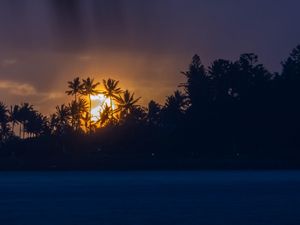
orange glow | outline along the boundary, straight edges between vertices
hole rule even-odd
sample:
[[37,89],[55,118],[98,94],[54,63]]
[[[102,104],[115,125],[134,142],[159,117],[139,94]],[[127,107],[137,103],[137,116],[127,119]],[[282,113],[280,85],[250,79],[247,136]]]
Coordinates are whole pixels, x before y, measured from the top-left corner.
[[92,117],[91,118],[92,122],[96,122],[100,119],[101,113],[104,109],[106,105],[110,107],[114,110],[115,109],[115,105],[113,101],[111,106],[111,102],[109,98],[105,97],[103,94],[99,94],[97,95],[92,95],[91,98],[92,103],[91,114]]

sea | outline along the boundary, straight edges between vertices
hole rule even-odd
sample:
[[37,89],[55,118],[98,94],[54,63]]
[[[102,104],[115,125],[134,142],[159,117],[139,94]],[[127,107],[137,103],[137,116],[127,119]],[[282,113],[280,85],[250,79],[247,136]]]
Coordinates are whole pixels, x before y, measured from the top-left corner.
[[300,171],[122,171],[81,171],[65,172],[61,171],[51,172],[0,172],[0,225],[300,225]]

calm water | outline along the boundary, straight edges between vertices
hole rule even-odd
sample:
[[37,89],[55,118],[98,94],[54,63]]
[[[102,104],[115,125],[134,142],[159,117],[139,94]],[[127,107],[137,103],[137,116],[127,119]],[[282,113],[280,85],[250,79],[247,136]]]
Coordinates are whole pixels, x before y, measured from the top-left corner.
[[39,172],[18,172],[0,173],[0,225],[107,225],[111,224],[130,225],[214,225],[254,225],[258,224],[283,225],[300,225],[300,172],[288,172],[283,172]]

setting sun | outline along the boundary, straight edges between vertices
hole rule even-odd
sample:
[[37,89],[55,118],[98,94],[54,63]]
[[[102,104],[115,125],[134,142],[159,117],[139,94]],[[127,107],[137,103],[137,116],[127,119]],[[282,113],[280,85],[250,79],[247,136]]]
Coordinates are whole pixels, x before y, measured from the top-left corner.
[[92,116],[91,119],[93,122],[97,122],[100,118],[101,113],[104,109],[107,104],[108,107],[112,107],[113,110],[114,108],[115,110],[115,106],[114,102],[112,102],[112,106],[111,105],[110,99],[106,97],[102,94],[97,94],[99,95],[92,95],[91,98],[92,103],[91,116]]

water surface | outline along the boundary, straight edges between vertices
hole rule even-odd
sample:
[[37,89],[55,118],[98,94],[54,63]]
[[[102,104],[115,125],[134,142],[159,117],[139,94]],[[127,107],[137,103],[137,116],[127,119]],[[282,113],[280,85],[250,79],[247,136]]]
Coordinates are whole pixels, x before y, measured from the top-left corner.
[[117,224],[124,225],[202,225],[260,225],[264,224],[277,225],[300,225],[300,172],[279,171],[267,172],[262,171],[250,172],[190,172],[183,172],[4,172],[0,173],[0,225],[113,225]]

